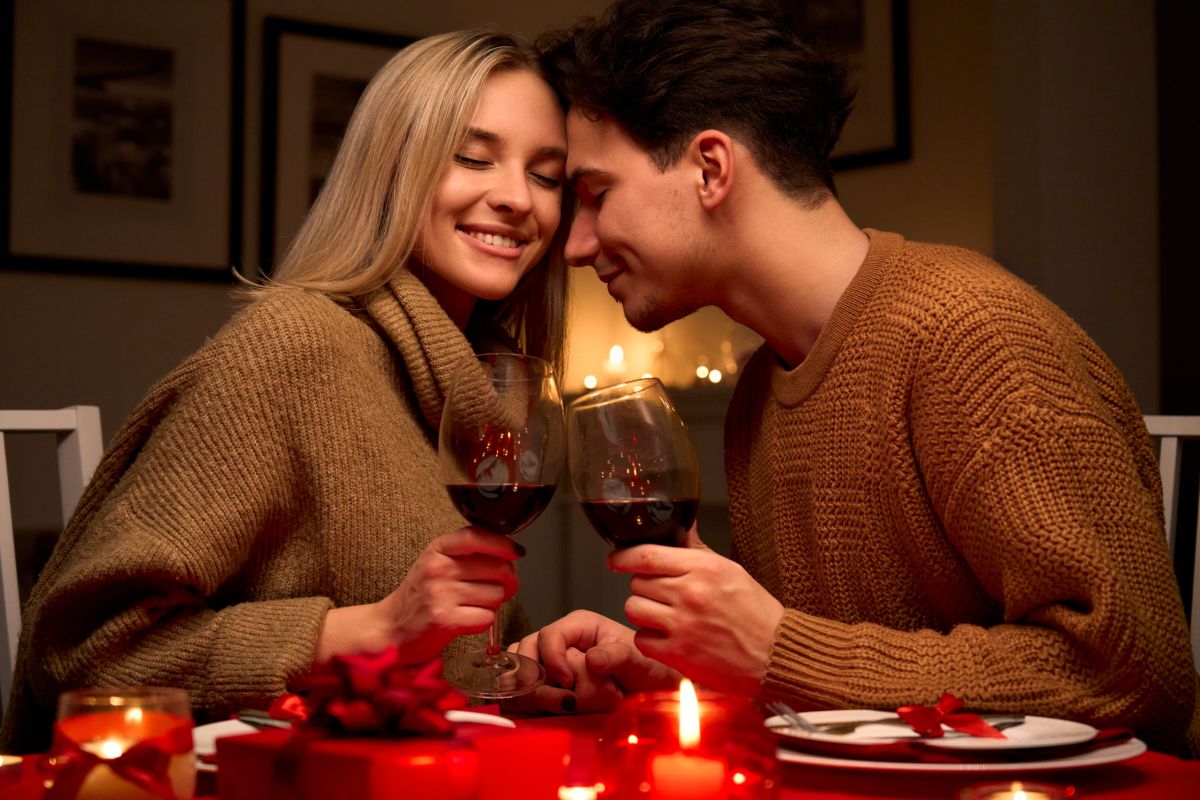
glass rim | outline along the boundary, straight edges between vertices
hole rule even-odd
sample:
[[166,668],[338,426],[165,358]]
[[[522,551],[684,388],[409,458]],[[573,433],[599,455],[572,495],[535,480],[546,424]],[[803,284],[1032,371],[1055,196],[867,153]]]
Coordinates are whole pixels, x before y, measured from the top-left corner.
[[557,377],[553,366],[546,359],[536,356],[513,352],[475,353],[475,361],[481,364],[486,364],[491,361],[510,360],[528,364],[536,368],[528,370],[528,374],[515,376],[502,376],[488,375],[487,379],[494,383],[518,383],[540,381],[548,379],[557,382]]
[[69,700],[88,705],[114,707],[122,707],[138,703],[143,704],[150,700],[159,699],[166,701],[179,701],[190,702],[187,690],[179,687],[151,686],[117,686],[115,687],[91,687],[66,690],[59,694],[59,706]]
[[636,397],[643,392],[656,388],[670,402],[665,385],[657,376],[637,378],[603,387],[599,387],[577,397],[569,403],[569,409],[578,409],[595,407]]

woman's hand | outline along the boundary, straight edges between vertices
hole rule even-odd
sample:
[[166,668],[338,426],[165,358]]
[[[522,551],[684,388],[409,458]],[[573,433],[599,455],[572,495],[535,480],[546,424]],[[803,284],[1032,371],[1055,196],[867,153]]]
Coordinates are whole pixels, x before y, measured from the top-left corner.
[[525,554],[523,547],[507,537],[469,526],[439,537],[428,545],[393,592],[376,604],[330,609],[318,639],[314,663],[327,663],[335,654],[350,652],[375,652],[396,644],[405,663],[420,663],[434,658],[457,636],[487,631],[499,607],[517,592],[518,580],[513,562]]

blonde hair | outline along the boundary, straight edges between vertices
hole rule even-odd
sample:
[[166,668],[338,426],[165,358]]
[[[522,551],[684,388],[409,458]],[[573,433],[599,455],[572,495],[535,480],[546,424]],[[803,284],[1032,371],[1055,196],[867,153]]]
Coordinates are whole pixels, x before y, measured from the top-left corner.
[[[541,75],[532,52],[507,35],[483,30],[467,30],[431,36],[413,43],[394,55],[370,82],[355,108],[331,171],[305,221],[270,278],[250,290],[255,293],[295,286],[331,294],[361,296],[381,287],[400,269],[406,269],[440,178],[466,132],[486,80],[497,71],[520,68]],[[509,298],[496,301],[477,301],[471,323],[491,322],[500,325],[525,352],[545,358],[561,371],[568,269],[562,255],[569,210],[564,191],[562,223],[542,261],[529,271]]]

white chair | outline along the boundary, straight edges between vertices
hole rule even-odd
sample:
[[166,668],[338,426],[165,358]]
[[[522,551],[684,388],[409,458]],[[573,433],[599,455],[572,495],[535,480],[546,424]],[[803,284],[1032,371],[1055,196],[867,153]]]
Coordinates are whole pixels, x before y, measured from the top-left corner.
[[[1164,511],[1167,541],[1173,557],[1183,536],[1192,541],[1194,551],[1191,572],[1192,591],[1189,605],[1191,638],[1194,658],[1200,665],[1200,512],[1194,521],[1179,520],[1181,495],[1182,439],[1200,439],[1200,416],[1151,416],[1144,417],[1150,436],[1159,441],[1159,463],[1164,495]],[[1200,483],[1196,489],[1200,493]]]
[[61,505],[64,523],[69,519],[103,453],[100,412],[97,406],[73,406],[55,410],[0,410],[0,617],[0,704],[7,704],[11,689],[21,618],[13,524],[4,438],[7,433],[56,433]]

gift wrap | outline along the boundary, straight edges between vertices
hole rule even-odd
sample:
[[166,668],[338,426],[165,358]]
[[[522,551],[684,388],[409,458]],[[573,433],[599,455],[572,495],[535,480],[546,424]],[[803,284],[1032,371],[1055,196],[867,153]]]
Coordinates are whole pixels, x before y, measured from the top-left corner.
[[493,726],[461,724],[452,737],[364,738],[315,737],[303,731],[271,730],[217,740],[218,795],[221,800],[271,800],[276,797],[303,800],[496,800],[555,799],[563,778],[570,745],[570,733],[561,730],[497,728]]

